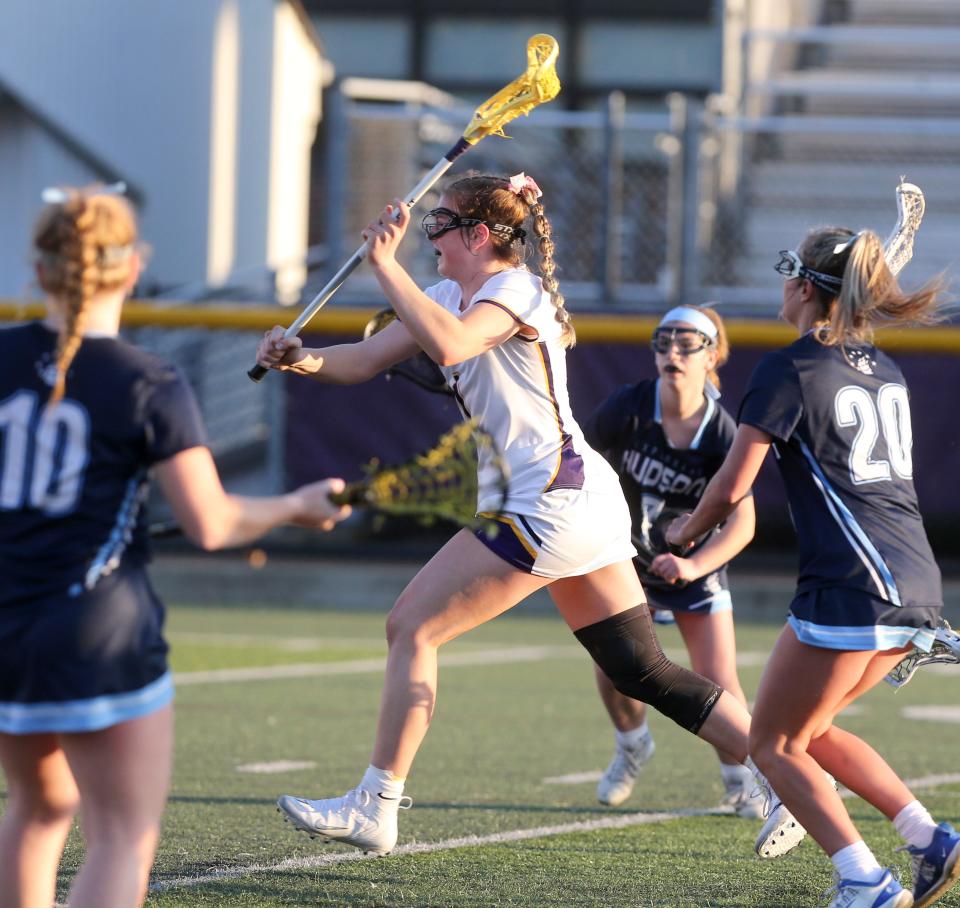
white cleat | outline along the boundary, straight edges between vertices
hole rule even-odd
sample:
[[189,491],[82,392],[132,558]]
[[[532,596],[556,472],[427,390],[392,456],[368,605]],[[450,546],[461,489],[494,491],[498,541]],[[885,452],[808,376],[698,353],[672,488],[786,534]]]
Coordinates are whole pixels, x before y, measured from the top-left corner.
[[610,806],[618,806],[628,798],[632,791],[639,773],[655,753],[655,744],[652,736],[647,734],[636,748],[628,748],[618,744],[613,758],[598,783],[597,790],[597,800],[602,804]]
[[312,800],[286,795],[277,800],[278,811],[298,830],[306,832],[312,838],[319,836],[328,842],[335,841],[354,846],[368,853],[382,856],[390,853],[396,844],[398,809],[408,809],[413,801],[405,796],[393,801],[385,799],[362,788],[350,790],[344,797],[319,800]]
[[[797,847],[806,836],[806,831],[772,789],[764,776],[758,772],[757,779],[766,800],[766,808],[764,812],[767,818],[755,842],[755,851],[760,858],[771,859],[782,857]],[[828,773],[824,773],[832,786],[836,787],[836,780]]]
[[761,819],[766,815],[767,803],[767,795],[751,772],[750,776],[741,780],[736,780],[726,785],[726,793],[721,802],[721,806],[732,807],[737,816],[746,819]]
[[774,793],[771,797],[769,814],[756,840],[755,851],[760,858],[771,859],[782,857],[800,845],[806,835],[806,830]]

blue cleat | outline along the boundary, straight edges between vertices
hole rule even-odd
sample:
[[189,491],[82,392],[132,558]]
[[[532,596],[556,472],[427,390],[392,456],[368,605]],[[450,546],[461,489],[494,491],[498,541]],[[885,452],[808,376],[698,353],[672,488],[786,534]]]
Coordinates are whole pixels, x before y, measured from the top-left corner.
[[914,886],[913,891],[914,905],[918,908],[933,904],[960,880],[960,835],[950,824],[942,823],[937,827],[930,844],[925,848],[905,846],[897,850],[906,850],[912,855]]

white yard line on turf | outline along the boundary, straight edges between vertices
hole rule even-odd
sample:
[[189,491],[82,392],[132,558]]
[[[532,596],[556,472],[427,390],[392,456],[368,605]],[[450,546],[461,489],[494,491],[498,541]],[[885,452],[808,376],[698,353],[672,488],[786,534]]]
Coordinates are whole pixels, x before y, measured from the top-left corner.
[[[616,829],[680,819],[686,817],[719,814],[727,811],[712,809],[690,809],[670,812],[628,814],[594,820],[516,830],[483,836],[469,836],[434,842],[412,843],[398,847],[391,853],[391,857],[497,844],[602,829]],[[150,886],[150,892],[197,886],[224,879],[236,878],[258,873],[269,873],[316,868],[361,860],[375,860],[375,857],[358,851],[343,852],[337,851],[301,858],[290,858],[275,864],[257,864],[240,867],[230,867],[214,870],[202,875],[155,881]]]
[[[177,685],[280,679],[383,672],[386,664],[386,658],[369,659],[327,663],[306,663],[261,667],[228,669],[175,673],[174,680]],[[569,646],[529,646],[440,654],[440,666],[446,667],[536,662],[554,658],[567,659],[575,656],[587,660],[584,650]]]
[[[382,672],[386,664],[385,656],[367,659],[324,663],[302,663],[256,667],[222,669],[174,673],[174,681],[178,685],[239,682],[372,673]],[[589,657],[581,647],[567,645],[546,645],[540,646],[504,647],[466,652],[440,653],[440,667],[449,667],[536,662],[554,659],[579,659],[586,662]],[[753,666],[765,664],[767,654],[752,652],[738,653],[737,664],[741,666]],[[667,650],[666,655],[675,660],[684,658],[679,651]]]
[[[608,829],[619,829],[698,816],[723,815],[730,812],[730,808],[697,809],[691,808],[666,812],[629,814],[586,821],[516,830],[484,836],[469,836],[434,842],[412,843],[400,846],[393,851],[391,856],[399,856],[430,853],[467,847],[476,847],[581,832]],[[337,851],[301,858],[292,858],[273,864],[256,864],[215,869],[201,875],[158,880],[150,885],[150,891],[162,891],[192,887],[255,874],[303,870],[362,860],[377,859],[358,851],[342,852]],[[930,775],[905,782],[913,791],[934,789],[942,785],[960,782],[960,773]],[[850,791],[844,791],[843,797],[854,797]]]
[[904,718],[912,720],[960,723],[960,706],[954,705],[921,705],[902,708],[901,713]]
[[195,631],[166,631],[166,637],[173,644],[199,644],[217,646],[268,646],[286,650],[300,650],[304,649],[317,650],[334,646],[373,647],[385,647],[386,643],[382,635],[375,637],[302,637],[286,635],[261,635],[249,633],[234,633]]

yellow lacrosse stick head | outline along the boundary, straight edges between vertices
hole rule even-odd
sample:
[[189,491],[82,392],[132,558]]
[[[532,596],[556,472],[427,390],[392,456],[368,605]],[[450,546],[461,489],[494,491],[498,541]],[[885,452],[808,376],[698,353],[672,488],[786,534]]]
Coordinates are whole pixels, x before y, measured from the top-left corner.
[[548,34],[536,34],[529,39],[527,45],[527,69],[522,75],[499,91],[477,108],[470,123],[462,136],[469,144],[475,144],[485,137],[492,134],[504,136],[503,127],[518,116],[528,114],[531,109],[556,97],[561,87],[555,68],[559,50],[557,40]]

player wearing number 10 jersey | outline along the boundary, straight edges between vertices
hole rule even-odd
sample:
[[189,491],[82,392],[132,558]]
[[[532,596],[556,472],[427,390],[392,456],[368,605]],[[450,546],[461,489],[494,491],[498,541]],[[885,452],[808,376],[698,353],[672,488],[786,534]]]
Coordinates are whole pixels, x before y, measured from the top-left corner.
[[192,392],[175,368],[119,339],[120,310],[141,269],[134,210],[112,191],[49,189],[32,239],[38,282],[46,297],[44,321],[0,330],[0,586],[0,759],[8,798],[0,825],[0,904],[51,906],[55,898],[57,868],[75,813],[82,808],[86,856],[63,901],[75,906],[138,907],[144,900],[171,768],[173,685],[163,633],[164,611],[146,576],[147,534],[142,509],[150,474],[154,474],[186,536],[208,549],[244,544],[287,521],[326,527],[347,513],[330,502],[328,492],[344,487],[341,480],[328,480],[283,496],[252,498],[227,494],[221,485]]

